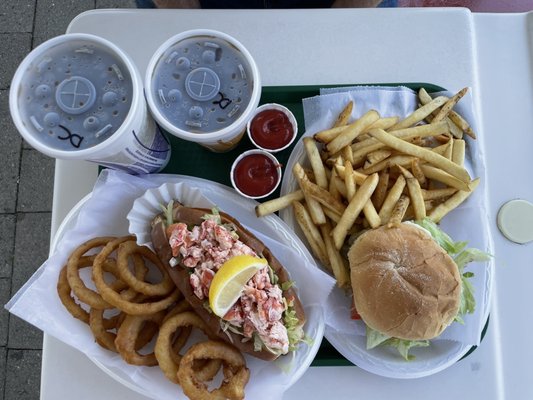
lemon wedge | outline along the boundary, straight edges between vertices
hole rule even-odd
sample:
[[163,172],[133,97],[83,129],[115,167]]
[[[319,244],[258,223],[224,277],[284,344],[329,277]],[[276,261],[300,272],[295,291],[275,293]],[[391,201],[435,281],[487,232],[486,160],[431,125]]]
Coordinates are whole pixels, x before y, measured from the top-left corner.
[[222,317],[226,314],[239,298],[245,285],[259,270],[267,265],[267,260],[247,255],[240,255],[232,258],[225,262],[215,274],[211,283],[209,291],[209,303],[212,310],[215,315]]

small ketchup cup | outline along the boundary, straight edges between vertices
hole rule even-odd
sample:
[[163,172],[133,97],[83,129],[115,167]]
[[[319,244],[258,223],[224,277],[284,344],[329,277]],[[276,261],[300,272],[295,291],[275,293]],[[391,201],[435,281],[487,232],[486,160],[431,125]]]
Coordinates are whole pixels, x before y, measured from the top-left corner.
[[245,197],[253,199],[260,199],[268,196],[274,192],[280,184],[282,176],[281,166],[278,161],[273,155],[266,151],[257,149],[258,150],[249,150],[241,154],[234,162],[231,168],[230,177],[233,186],[238,193]]
[[293,142],[297,136],[298,128],[296,119],[291,111],[287,108],[279,104],[273,103],[267,103],[257,108],[247,125],[247,131],[250,141],[258,148],[274,154],[289,147]]

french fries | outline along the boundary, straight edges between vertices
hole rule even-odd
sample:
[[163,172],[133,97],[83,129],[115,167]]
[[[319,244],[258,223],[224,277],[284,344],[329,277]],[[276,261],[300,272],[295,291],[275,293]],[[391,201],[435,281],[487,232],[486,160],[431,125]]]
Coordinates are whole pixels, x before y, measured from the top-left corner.
[[395,205],[393,209],[389,220],[387,224],[388,228],[398,227],[401,223],[406,212],[410,202],[410,198],[406,195],[402,195]]
[[439,222],[447,214],[458,206],[468,198],[472,193],[474,189],[478,186],[479,182],[479,177],[472,182],[469,191],[458,191],[443,203],[438,206],[430,213],[429,218],[435,222]]
[[293,201],[292,204],[295,217],[311,248],[313,253],[324,265],[329,266],[329,260],[326,253],[326,246],[317,227],[313,222],[307,210],[304,205],[297,201]]
[[301,182],[302,191],[304,192],[304,198],[307,194],[307,196],[315,200],[319,203],[324,207],[341,214],[345,211],[345,207],[342,202],[338,200],[333,196],[326,190],[313,183],[306,179]]
[[352,112],[354,104],[353,101],[350,101],[339,115],[333,126],[334,128],[337,127],[345,126],[347,124]]
[[460,139],[454,139],[453,142],[453,146],[451,158],[452,162],[453,162],[461,166],[464,166],[465,149],[465,141]]
[[289,206],[292,202],[296,201],[300,201],[304,199],[304,193],[300,190],[296,191],[280,197],[260,204],[255,207],[256,216],[260,217],[276,212]]
[[258,218],[290,206],[314,256],[336,279],[340,288],[350,287],[350,275],[345,252],[352,241],[351,237],[365,229],[371,229],[383,226],[393,228],[407,220],[421,220],[425,218],[438,222],[468,198],[479,184],[479,178],[472,180],[464,165],[467,142],[463,138],[463,134],[475,137],[472,128],[453,108],[467,92],[466,87],[450,97],[440,96],[433,98],[422,88],[417,95],[422,105],[405,118],[380,116],[376,110],[363,110],[360,118],[351,120],[354,102],[348,102],[330,127],[303,139],[306,159],[294,164],[293,172],[299,187],[293,192],[257,206],[255,210]]
[[[451,133],[458,138],[462,138],[462,131],[468,135],[473,139],[476,139],[476,135],[470,126],[467,121],[456,112],[453,109],[448,112],[448,122],[455,127],[451,129]],[[431,97],[423,87],[419,91],[419,98],[422,104],[426,104],[432,101]]]
[[334,139],[326,145],[327,151],[332,154],[336,153],[341,150],[345,146],[350,145],[352,141],[368,127],[373,123],[379,119],[379,114],[374,110],[370,110],[353,124],[343,131]]
[[350,279],[346,262],[342,257],[340,253],[336,248],[333,242],[331,231],[331,226],[328,222],[320,227],[322,235],[326,248],[329,264],[330,265],[337,282],[338,286],[343,288],[350,285]]
[[433,99],[428,103],[419,108],[411,114],[390,128],[390,131],[393,131],[401,129],[410,127],[423,120],[438,108],[445,104],[449,100],[444,96],[440,96]]
[[315,141],[311,137],[307,137],[303,139],[304,146],[311,165],[311,167],[314,173],[316,183],[319,187],[324,188],[328,187],[328,182],[325,170]]
[[398,167],[405,178],[407,185],[410,198],[413,206],[415,218],[417,220],[421,220],[426,217],[426,212],[423,195],[422,194],[420,185],[418,181],[409,171],[399,165]]
[[[444,122],[434,124],[422,125],[399,130],[392,132],[392,135],[399,139],[408,140],[417,137],[423,138],[424,137],[436,136],[448,132],[449,126]],[[361,156],[365,156],[370,153],[385,147],[387,146],[375,138],[371,138],[366,140],[352,144],[353,156],[355,159]]]
[[346,190],[346,196],[345,196],[347,200],[351,200],[355,194],[356,188],[355,177],[354,179],[353,172],[353,167],[349,160],[345,161],[345,169],[344,182]]
[[434,123],[442,120],[447,117],[447,116],[451,110],[457,103],[466,93],[468,88],[464,88],[456,94],[446,102],[446,103],[440,110],[434,118],[432,122]]
[[401,196],[406,184],[404,176],[400,175],[392,187],[385,199],[378,214],[381,220],[385,222],[389,220],[395,205]]
[[427,149],[412,144],[397,138],[380,129],[370,130],[369,133],[383,143],[396,150],[413,156],[426,161],[431,164],[442,169],[449,174],[454,176],[464,182],[469,183],[471,179],[466,169],[452,162],[448,159]]
[[374,192],[372,199],[375,208],[380,209],[385,199],[387,193],[389,181],[389,170],[388,168],[380,172],[378,184]]
[[[312,219],[315,224],[320,225],[326,222],[326,218],[321,206],[318,202],[304,192],[304,196]],[[296,163],[293,168],[293,172],[298,181],[299,185],[303,190],[304,183],[308,178],[300,164]]]
[[335,246],[338,250],[341,248],[350,229],[361,211],[367,202],[369,200],[377,185],[379,178],[377,172],[367,178],[350,201],[337,225],[332,229],[332,234]]

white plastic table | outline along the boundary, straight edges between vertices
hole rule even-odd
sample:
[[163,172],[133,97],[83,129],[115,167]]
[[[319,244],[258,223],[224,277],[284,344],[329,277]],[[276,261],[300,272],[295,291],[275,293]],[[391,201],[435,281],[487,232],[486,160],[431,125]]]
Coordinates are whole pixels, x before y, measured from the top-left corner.
[[[533,305],[533,244],[520,246],[509,242],[499,233],[495,222],[498,208],[506,201],[515,198],[533,199],[533,181],[529,172],[533,170],[533,96],[531,52],[533,14],[473,14],[463,9],[328,9],[324,10],[254,10],[245,11],[189,10],[100,10],[83,13],[72,21],[67,31],[97,34],[114,42],[131,55],[143,74],[151,54],[164,40],[178,32],[195,28],[209,28],[224,31],[240,40],[254,56],[261,71],[264,85],[305,85],[404,82],[428,82],[453,90],[468,86],[473,89],[475,105],[481,124],[480,135],[485,144],[487,162],[491,225],[495,244],[496,268],[493,299],[488,332],[481,346],[469,357],[437,375],[414,380],[392,380],[373,375],[355,367],[313,367],[286,393],[285,398],[314,398],[406,399],[419,398],[442,399],[533,399],[533,382],[528,361],[533,358],[531,309]],[[43,348],[41,394],[42,400],[78,399],[146,399],[107,375],[81,353],[45,334]],[[56,168],[52,222],[52,235],[69,210],[90,190],[97,176],[97,167],[90,163],[57,161]]]

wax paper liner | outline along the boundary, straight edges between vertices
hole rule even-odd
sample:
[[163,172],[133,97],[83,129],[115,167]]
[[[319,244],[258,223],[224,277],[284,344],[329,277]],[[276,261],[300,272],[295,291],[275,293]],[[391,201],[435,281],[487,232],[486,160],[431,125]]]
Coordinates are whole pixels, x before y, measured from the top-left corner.
[[[321,89],[321,95],[303,99],[305,126],[306,130],[303,136],[309,136],[321,130],[330,128],[348,101],[353,100],[354,104],[351,121],[358,118],[371,109],[377,110],[382,117],[397,116],[403,118],[412,112],[418,105],[417,94],[409,88],[401,87],[355,86],[357,87]],[[442,229],[456,241],[468,241],[468,245],[492,253],[492,239],[490,234],[483,138],[474,117],[472,98],[469,92],[455,108],[471,125],[478,134],[477,141],[465,136],[467,144],[465,166],[473,178],[480,177],[481,181],[477,189],[466,202],[445,217],[440,224]],[[437,372],[431,364],[431,358],[441,351],[443,360],[446,352],[465,353],[471,345],[479,345],[482,331],[486,322],[489,309],[493,260],[482,263],[470,263],[464,270],[474,272],[475,276],[471,280],[475,289],[476,309],[474,313],[464,316],[465,324],[453,323],[436,339],[432,341],[431,350],[427,348],[418,348],[411,350],[420,362],[420,369],[411,374],[408,369],[396,375],[400,364],[396,364],[396,354],[390,352],[386,349],[372,350],[375,353],[384,352],[376,357],[382,357],[394,364],[390,371],[383,373],[388,376],[403,377],[414,377],[421,376],[427,371]],[[349,319],[351,300],[340,288],[334,288],[327,301],[326,336],[344,356],[355,362],[351,355],[357,350],[366,353],[364,342],[365,330],[364,322]],[[286,167],[289,171],[296,162],[309,166],[301,140],[295,147]],[[290,209],[280,211],[280,215],[303,239],[303,234],[298,226]],[[297,183],[292,174],[286,174],[282,183],[282,194],[290,192],[297,188]],[[430,94],[434,96],[443,95],[450,96],[454,94],[446,91]]]
[[200,189],[190,188],[184,183],[165,183],[157,188],[149,189],[141,196],[134,201],[132,208],[126,217],[129,222],[129,232],[136,235],[136,241],[138,245],[150,247],[153,251],[153,246],[151,240],[151,222],[155,216],[163,212],[162,207],[167,207],[171,201],[175,201],[180,202],[185,205],[190,205],[199,208],[212,208],[214,204],[202,195]]
[[[128,233],[126,216],[133,204],[134,200],[144,194],[146,190],[158,187],[166,182],[181,183],[181,197],[186,203],[188,190],[195,193],[200,189],[203,196],[234,217],[258,235],[287,268],[298,289],[299,295],[305,307],[307,322],[305,326],[306,334],[314,340],[310,346],[302,345],[293,355],[282,357],[274,362],[267,362],[245,356],[252,375],[246,389],[246,398],[277,398],[303,374],[314,358],[322,339],[324,325],[323,306],[334,283],[332,279],[317,269],[305,247],[279,218],[272,216],[265,220],[258,220],[253,213],[255,202],[242,198],[224,186],[196,178],[172,175],[132,176],[116,171],[103,171],[99,178],[89,199],[82,205],[75,221],[67,227],[51,256],[15,295],[6,306],[9,311],[47,333],[81,351],[114,377],[131,388],[149,397],[160,399],[184,398],[180,388],[168,381],[158,367],[139,367],[126,364],[119,356],[104,349],[95,343],[88,326],[70,316],[60,302],[55,289],[59,272],[71,251],[84,241],[96,236],[123,235]],[[265,235],[282,238],[283,244]]]

